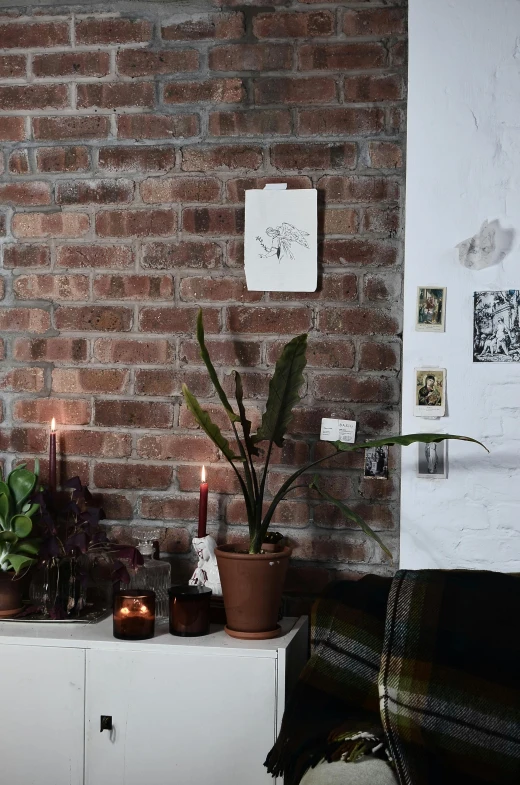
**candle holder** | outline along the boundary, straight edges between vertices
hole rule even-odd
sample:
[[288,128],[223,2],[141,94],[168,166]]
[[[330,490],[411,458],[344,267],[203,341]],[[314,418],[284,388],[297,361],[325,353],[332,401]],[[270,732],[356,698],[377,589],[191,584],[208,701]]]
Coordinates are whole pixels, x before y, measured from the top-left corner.
[[204,586],[172,586],[169,591],[170,603],[170,625],[169,630],[172,635],[187,637],[195,637],[208,634],[210,625],[210,605],[212,594],[212,590]]
[[118,590],[114,592],[113,605],[113,634],[115,638],[123,640],[144,640],[154,637],[155,627],[155,592],[150,590]]

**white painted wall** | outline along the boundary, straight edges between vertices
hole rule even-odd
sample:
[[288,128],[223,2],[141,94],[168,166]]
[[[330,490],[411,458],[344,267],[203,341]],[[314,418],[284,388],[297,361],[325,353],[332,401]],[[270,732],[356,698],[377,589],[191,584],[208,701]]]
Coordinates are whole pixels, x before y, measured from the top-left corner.
[[[484,568],[520,572],[520,364],[485,364],[472,362],[472,315],[473,291],[491,289],[520,289],[520,1],[512,0],[410,0],[410,42],[408,134],[403,399],[403,433],[432,430],[469,435],[484,441],[492,452],[489,456],[479,447],[454,442],[449,445],[449,479],[433,481],[415,478],[416,447],[403,449],[401,541],[401,566],[407,568]],[[513,251],[502,264],[486,271],[470,272],[459,264],[456,244],[476,233],[485,219],[498,219],[518,232]],[[448,417],[430,421],[413,417],[413,368],[427,365],[447,367]],[[440,334],[415,333],[414,311],[417,286],[434,283],[448,288],[446,333]]]

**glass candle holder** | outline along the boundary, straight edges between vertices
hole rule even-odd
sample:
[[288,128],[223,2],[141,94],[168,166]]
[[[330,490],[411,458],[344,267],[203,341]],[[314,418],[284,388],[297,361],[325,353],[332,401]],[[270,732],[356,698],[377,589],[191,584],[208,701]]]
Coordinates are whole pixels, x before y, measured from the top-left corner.
[[122,590],[114,591],[113,606],[113,634],[115,638],[123,640],[141,640],[153,638],[155,630],[155,592],[151,590]]
[[194,637],[208,634],[210,625],[210,604],[212,593],[211,589],[201,586],[175,586],[169,589],[169,614],[170,624],[169,629],[171,634],[179,636]]

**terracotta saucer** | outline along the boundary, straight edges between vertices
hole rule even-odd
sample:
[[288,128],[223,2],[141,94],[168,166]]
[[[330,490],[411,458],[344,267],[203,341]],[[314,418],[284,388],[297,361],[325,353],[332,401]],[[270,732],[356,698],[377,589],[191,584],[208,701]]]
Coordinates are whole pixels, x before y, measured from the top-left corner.
[[279,624],[274,630],[261,632],[242,632],[231,629],[226,625],[224,628],[226,633],[230,636],[234,638],[248,640],[265,640],[275,638],[279,636],[281,632],[281,628]]

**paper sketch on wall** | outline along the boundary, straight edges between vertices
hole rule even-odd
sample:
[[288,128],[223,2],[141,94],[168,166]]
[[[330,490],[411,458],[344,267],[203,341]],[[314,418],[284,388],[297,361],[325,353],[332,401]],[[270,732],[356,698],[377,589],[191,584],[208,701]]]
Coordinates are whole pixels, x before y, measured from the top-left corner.
[[415,397],[414,416],[419,417],[441,417],[445,415],[446,381],[446,370],[438,368],[420,368],[415,370]]
[[474,329],[473,362],[520,362],[520,290],[506,290],[504,291],[486,291],[474,293]]
[[439,443],[418,444],[417,465],[417,477],[429,479],[447,479],[447,441]]
[[245,209],[245,245],[244,252],[247,287],[251,291],[284,291],[307,292],[315,291],[317,286],[317,191],[313,189],[279,191],[271,190],[246,190]]
[[459,260],[462,265],[471,270],[482,270],[499,264],[511,250],[514,242],[515,234],[514,230],[502,228],[499,221],[495,220],[490,222],[486,220],[477,234],[458,244]]

